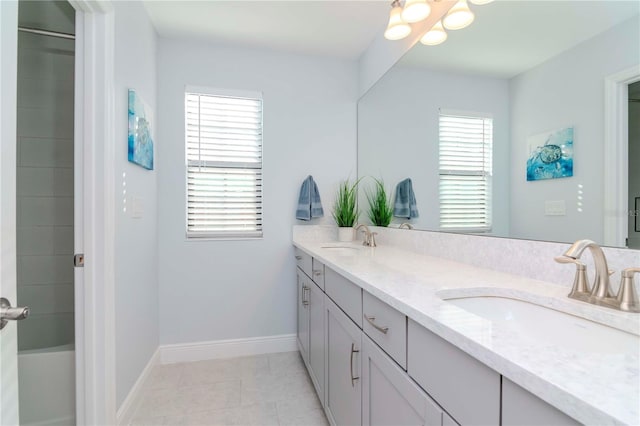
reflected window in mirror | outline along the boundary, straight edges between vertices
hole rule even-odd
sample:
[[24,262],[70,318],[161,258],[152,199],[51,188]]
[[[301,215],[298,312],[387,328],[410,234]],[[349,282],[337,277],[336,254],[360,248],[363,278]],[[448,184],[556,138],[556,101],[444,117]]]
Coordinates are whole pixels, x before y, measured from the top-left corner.
[[493,131],[493,119],[490,114],[441,110],[439,114],[439,183],[440,229],[450,231],[461,231],[469,233],[491,233],[492,221],[491,213],[492,181]]

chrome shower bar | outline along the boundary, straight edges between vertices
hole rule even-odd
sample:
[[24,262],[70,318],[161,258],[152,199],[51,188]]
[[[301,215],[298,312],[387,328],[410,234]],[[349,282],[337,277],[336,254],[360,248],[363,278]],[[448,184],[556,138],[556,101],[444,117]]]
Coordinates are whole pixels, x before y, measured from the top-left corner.
[[18,31],[23,32],[30,33],[47,36],[68,39],[75,40],[75,35],[66,33],[56,32],[25,27],[18,27]]

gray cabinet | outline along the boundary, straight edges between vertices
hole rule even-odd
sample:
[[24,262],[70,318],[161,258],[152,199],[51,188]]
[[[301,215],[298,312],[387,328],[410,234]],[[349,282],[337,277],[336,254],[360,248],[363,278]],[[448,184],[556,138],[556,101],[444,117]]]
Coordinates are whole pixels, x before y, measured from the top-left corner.
[[405,372],[368,338],[364,335],[362,345],[362,404],[363,425],[392,425],[397,426],[410,425],[443,426],[443,411],[409,378]]
[[297,267],[297,301],[297,342],[302,356],[306,363],[308,361],[309,349],[309,311],[308,306],[309,278]]
[[500,410],[501,376],[496,372],[448,342],[409,319],[408,328],[408,374],[458,422],[463,425],[500,425]]
[[325,293],[362,329],[362,289],[330,268],[325,267],[325,273],[324,277],[325,287]]
[[297,248],[295,248],[295,256],[297,267],[301,269],[307,276],[312,276],[313,260],[312,256]]
[[365,291],[363,291],[363,331],[406,371],[407,326],[407,317],[388,305]]
[[308,295],[309,333],[309,352],[308,359],[309,371],[311,378],[322,403],[324,399],[325,360],[325,332],[324,309],[324,302],[325,296],[323,291],[313,282],[309,287]]
[[550,426],[563,425],[578,425],[579,423],[549,404],[504,377],[502,379],[502,424],[506,426],[530,426],[545,425]]
[[297,339],[300,352],[309,372],[312,381],[322,402],[324,392],[325,344],[324,301],[324,292],[301,270],[297,267],[297,284],[298,292],[297,315]]
[[345,426],[362,425],[361,398],[361,336],[361,331],[327,296],[325,300],[326,328],[327,337],[326,344],[326,352],[325,411],[331,423],[335,425]]

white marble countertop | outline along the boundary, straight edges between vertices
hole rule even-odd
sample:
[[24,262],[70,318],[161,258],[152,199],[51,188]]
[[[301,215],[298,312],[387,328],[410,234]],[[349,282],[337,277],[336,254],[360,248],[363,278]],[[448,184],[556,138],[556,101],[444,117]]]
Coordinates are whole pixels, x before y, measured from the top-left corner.
[[324,247],[346,244],[294,237],[294,245],[425,327],[537,396],[584,424],[603,425],[640,425],[640,346],[624,353],[608,353],[607,341],[601,342],[603,350],[589,352],[572,350],[561,345],[541,341],[516,332],[507,323],[490,321],[444,301],[440,296],[447,298],[480,295],[504,296],[536,303],[615,327],[640,336],[640,315],[621,312],[568,299],[566,287],[472,266],[440,258],[416,254],[399,248],[380,246],[372,249],[353,243],[359,250],[337,250]]

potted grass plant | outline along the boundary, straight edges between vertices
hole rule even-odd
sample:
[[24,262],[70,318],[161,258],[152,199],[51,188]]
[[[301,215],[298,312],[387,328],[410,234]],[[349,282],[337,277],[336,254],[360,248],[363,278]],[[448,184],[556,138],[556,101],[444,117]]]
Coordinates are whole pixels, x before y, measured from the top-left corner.
[[360,213],[357,204],[357,187],[360,180],[358,180],[352,185],[348,179],[340,183],[333,208],[332,215],[339,228],[338,233],[338,238],[340,242],[352,241],[354,237],[354,226],[358,219]]
[[393,217],[393,208],[390,197],[388,197],[382,179],[379,180],[374,178],[375,184],[375,188],[373,192],[369,191],[365,191],[369,206],[368,216],[373,225],[384,227],[386,227],[390,224]]

